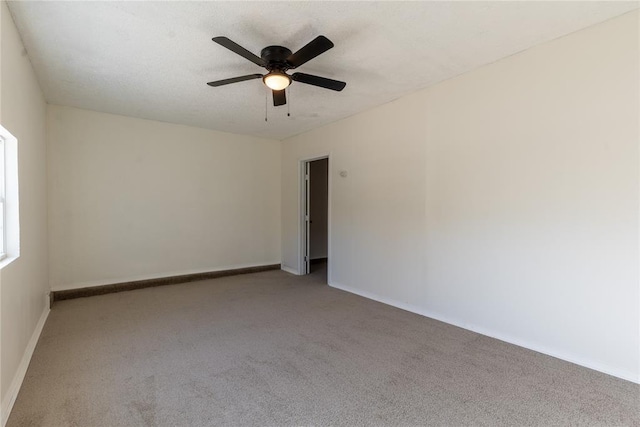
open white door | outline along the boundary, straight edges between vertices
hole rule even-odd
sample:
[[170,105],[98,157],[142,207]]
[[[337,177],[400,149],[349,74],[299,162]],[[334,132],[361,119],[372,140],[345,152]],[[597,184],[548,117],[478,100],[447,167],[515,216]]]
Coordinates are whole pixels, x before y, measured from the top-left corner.
[[329,228],[330,222],[329,214],[330,210],[329,183],[329,154],[300,160],[300,168],[299,231],[299,274],[303,275],[319,272],[317,276],[322,275],[323,269],[327,274],[327,278],[330,272],[329,265]]
[[304,207],[304,255],[304,270],[303,274],[309,274],[311,270],[310,267],[310,162],[306,161],[304,168]]

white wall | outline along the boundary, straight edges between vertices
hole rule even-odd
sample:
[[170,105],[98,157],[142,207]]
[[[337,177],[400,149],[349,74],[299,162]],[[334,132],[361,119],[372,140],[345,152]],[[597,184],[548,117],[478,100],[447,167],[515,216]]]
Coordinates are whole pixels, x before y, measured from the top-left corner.
[[47,244],[47,207],[45,121],[46,105],[34,73],[6,4],[1,2],[1,56],[0,100],[2,114],[0,123],[18,139],[18,155],[20,218],[20,257],[1,270],[0,299],[0,391],[4,421],[7,409],[15,395],[48,310],[45,300],[48,289]]
[[267,264],[280,263],[280,142],[58,106],[48,106],[49,160],[50,279],[53,290],[66,289],[145,278]]
[[[299,269],[298,233],[299,159],[330,151],[331,197],[331,272],[329,284],[637,382],[640,381],[639,209],[639,76],[638,13],[634,12],[520,53],[373,110],[284,141],[282,160],[283,267]],[[346,179],[339,176],[341,169],[348,172]]]

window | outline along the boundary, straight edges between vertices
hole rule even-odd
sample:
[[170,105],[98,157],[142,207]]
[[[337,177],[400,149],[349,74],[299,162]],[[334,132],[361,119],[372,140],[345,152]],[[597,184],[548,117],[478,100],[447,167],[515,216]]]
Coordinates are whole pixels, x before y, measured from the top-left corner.
[[0,269],[19,257],[20,245],[18,189],[18,158],[17,139],[7,131],[4,127],[0,126]]
[[6,215],[5,214],[5,171],[6,167],[5,162],[5,139],[3,135],[0,135],[0,260],[6,258],[6,244],[5,231],[6,227],[5,220]]

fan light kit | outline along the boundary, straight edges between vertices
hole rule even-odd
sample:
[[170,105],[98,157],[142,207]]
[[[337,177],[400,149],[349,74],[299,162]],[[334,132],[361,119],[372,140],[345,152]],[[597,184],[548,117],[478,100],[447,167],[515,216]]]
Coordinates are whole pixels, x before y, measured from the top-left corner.
[[324,36],[319,36],[294,53],[290,49],[280,46],[269,46],[262,49],[260,58],[226,37],[221,36],[211,39],[216,43],[247,59],[257,65],[265,68],[269,71],[266,75],[258,74],[252,74],[206,83],[212,87],[216,87],[248,80],[261,78],[266,86],[272,90],[274,106],[286,105],[285,89],[294,81],[340,92],[346,86],[345,82],[335,80],[308,74],[296,72],[290,75],[286,73],[289,69],[294,69],[334,47],[333,43]]
[[263,81],[265,85],[271,89],[276,91],[283,90],[289,86],[291,82],[291,78],[284,73],[276,72],[271,72],[263,77]]

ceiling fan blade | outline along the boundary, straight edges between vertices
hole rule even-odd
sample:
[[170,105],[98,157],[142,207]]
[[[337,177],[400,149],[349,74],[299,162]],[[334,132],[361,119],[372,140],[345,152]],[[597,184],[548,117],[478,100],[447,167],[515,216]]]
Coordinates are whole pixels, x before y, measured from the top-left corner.
[[273,98],[274,106],[278,106],[285,105],[286,103],[286,96],[284,88],[283,90],[273,90]]
[[287,61],[292,68],[296,68],[335,46],[329,39],[322,35],[317,37],[299,50],[288,57]]
[[223,36],[219,36],[211,39],[218,44],[226,48],[258,65],[264,67],[265,63],[262,58],[252,53],[246,49],[236,43],[232,41],[228,38]]
[[252,75],[248,75],[242,76],[226,79],[210,82],[206,83],[212,87],[216,87],[225,85],[259,78],[263,77],[262,74],[250,74]]
[[335,80],[308,74],[302,73],[293,73],[291,76],[292,80],[299,82],[337,91],[342,91],[347,84],[344,82]]

